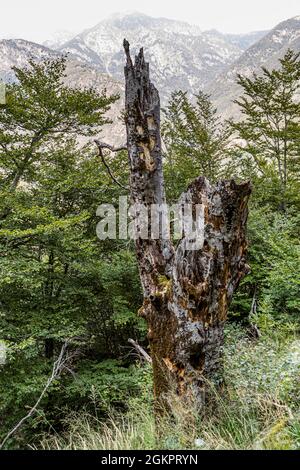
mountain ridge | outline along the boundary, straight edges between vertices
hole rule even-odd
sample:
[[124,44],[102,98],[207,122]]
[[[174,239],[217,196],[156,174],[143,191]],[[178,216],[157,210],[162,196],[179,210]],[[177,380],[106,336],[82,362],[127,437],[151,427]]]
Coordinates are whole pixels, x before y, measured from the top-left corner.
[[150,64],[153,81],[160,90],[164,103],[175,88],[183,88],[191,92],[204,86],[243,52],[241,49],[229,41],[221,34],[203,33],[199,27],[180,21],[171,20],[166,18],[153,18],[149,16],[135,13],[130,15],[111,17],[98,23],[93,27],[82,32],[59,48],[59,51],[71,53],[78,60],[85,61],[118,79],[123,79],[123,56],[122,43],[125,36],[129,40],[133,53],[142,45],[146,51]]
[[[123,106],[124,98],[124,84],[110,76],[101,72],[88,64],[77,61],[69,56],[67,63],[65,83],[71,87],[94,87],[100,92],[106,89],[108,94],[112,95],[116,94],[120,95],[120,100],[113,104],[107,115],[113,122],[113,124],[104,126],[101,138],[108,140],[113,133],[116,143],[122,143],[124,136],[124,126],[119,119],[120,112]],[[11,68],[15,66],[21,68],[27,65],[29,60],[32,59],[38,62],[45,58],[58,58],[62,56],[60,52],[50,49],[43,45],[22,39],[5,39],[0,41],[0,78],[5,82],[10,82],[15,80],[14,72]]]
[[[199,27],[163,18],[155,18],[135,13],[128,16],[120,14],[115,15],[76,35],[69,41],[57,49],[53,49],[46,46],[21,39],[0,40],[0,79],[7,81],[13,79],[12,66],[24,66],[30,58],[40,60],[44,57],[56,57],[68,52],[68,72],[67,83],[71,86],[95,86],[100,90],[106,87],[109,94],[119,93],[122,99],[113,106],[111,113],[113,121],[112,132],[119,142],[123,139],[124,129],[118,119],[123,105],[124,95],[123,75],[124,57],[122,46],[123,37],[127,37],[132,44],[133,52],[143,45],[150,64],[152,78],[159,90],[163,106],[174,89],[182,89],[192,94],[201,89],[208,93],[223,118],[238,117],[238,109],[232,102],[242,91],[236,83],[236,74],[241,74],[250,76],[254,71],[258,73],[262,65],[273,68],[278,64],[278,60],[289,47],[300,52],[300,15],[283,21],[265,34],[261,31],[239,35],[224,34],[214,30],[201,32]],[[246,47],[252,40],[254,43]]]
[[239,115],[237,107],[232,101],[237,98],[242,90],[236,82],[237,73],[249,77],[255,72],[259,74],[262,66],[271,69],[279,66],[279,60],[289,48],[296,52],[300,52],[300,16],[296,16],[279,23],[262,38],[248,49],[212,82],[207,86],[206,91],[212,96],[213,104],[217,107],[220,114],[225,118]]

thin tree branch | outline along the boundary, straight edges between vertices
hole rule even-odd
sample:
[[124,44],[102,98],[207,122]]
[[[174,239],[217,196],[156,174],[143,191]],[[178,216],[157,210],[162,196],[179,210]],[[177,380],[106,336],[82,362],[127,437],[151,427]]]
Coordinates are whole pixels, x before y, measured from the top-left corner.
[[251,339],[256,339],[260,338],[261,334],[259,329],[258,326],[251,321],[251,317],[257,313],[257,300],[256,298],[257,286],[255,285],[252,301],[250,310],[248,318],[249,323],[248,330],[248,335],[249,335]]
[[109,144],[106,143],[98,140],[95,140],[96,145],[102,149],[106,148],[113,152],[117,152],[125,150],[127,150],[127,146],[125,145],[120,146],[118,147],[114,147]]
[[252,300],[249,316],[250,319],[251,315],[256,314],[257,310],[257,306],[256,293],[256,289],[257,291],[256,285],[255,287]]
[[68,359],[66,353],[65,355],[68,344],[67,340],[63,345],[61,349],[60,353],[56,361],[54,362],[52,372],[47,381],[38,399],[34,405],[30,410],[27,415],[22,418],[16,425],[6,436],[2,442],[0,446],[0,450],[3,448],[9,438],[22,426],[25,421],[29,418],[36,412],[39,405],[50,386],[55,379],[59,377],[62,371],[66,367],[66,363]]
[[148,354],[137,342],[132,339],[128,339],[128,341],[138,352],[141,356],[143,356],[147,363],[152,363],[152,358]]
[[93,142],[95,142],[97,146],[99,151],[99,155],[108,173],[111,178],[117,185],[123,189],[128,190],[129,188],[121,184],[113,174],[108,164],[105,159],[103,152],[103,149],[108,149],[112,152],[118,152],[123,150],[127,150],[127,146],[114,147],[106,143],[96,140]]

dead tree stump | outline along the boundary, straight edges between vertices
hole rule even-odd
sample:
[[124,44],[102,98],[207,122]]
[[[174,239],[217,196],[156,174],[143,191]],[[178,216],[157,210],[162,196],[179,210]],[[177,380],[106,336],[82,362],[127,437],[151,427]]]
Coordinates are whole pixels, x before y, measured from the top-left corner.
[[[220,369],[224,322],[226,321],[228,308],[235,290],[248,269],[245,259],[247,245],[245,231],[248,211],[247,205],[251,190],[250,183],[237,184],[233,181],[221,181],[213,185],[204,177],[200,176],[188,188],[181,198],[182,203],[202,204],[204,208],[204,244],[200,250],[187,250],[185,235],[175,248],[171,240],[161,237],[155,240],[137,238],[136,243],[136,252],[144,295],[144,302],[140,312],[147,322],[153,367],[155,396],[160,400],[174,385],[178,394],[194,400],[202,408],[205,398],[205,384],[207,380],[217,381]],[[129,50],[129,43],[124,39],[124,47],[127,59],[125,68],[127,145],[129,158],[131,202],[144,205],[150,209],[151,204],[164,204],[166,200],[164,186],[160,130],[160,101],[158,92],[149,79],[149,64],[145,62],[142,48],[133,64]]]

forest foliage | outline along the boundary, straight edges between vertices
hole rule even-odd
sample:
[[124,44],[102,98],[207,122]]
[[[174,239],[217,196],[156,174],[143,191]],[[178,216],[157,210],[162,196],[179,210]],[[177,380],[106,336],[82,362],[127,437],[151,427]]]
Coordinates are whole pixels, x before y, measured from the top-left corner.
[[[51,441],[54,430],[63,434],[78,421],[78,413],[86,412],[83,422],[90,427],[89,415],[101,426],[113,416],[125,416],[132,423],[132,409],[145,411],[135,421],[146,429],[145,423],[152,423],[151,373],[128,343],[128,338],[134,338],[147,350],[146,326],[137,313],[143,303],[133,243],[123,240],[99,240],[96,235],[96,209],[102,203],[116,203],[125,190],[114,184],[98,157],[93,138],[101,134],[101,127],[108,122],[107,111],[118,98],[92,89],[70,89],[64,85],[66,58],[36,64],[32,62],[24,69],[15,68],[17,81],[6,87],[6,105],[0,105],[0,339],[6,350],[6,362],[0,366],[0,435],[1,441],[39,397],[62,345],[66,340],[73,354],[68,366],[47,392],[35,415],[7,443],[7,448],[25,448],[29,445],[72,446],[68,441]],[[223,442],[224,447],[240,448],[254,445],[264,428],[263,412],[268,414],[265,446],[276,447],[277,438],[268,434],[280,422],[286,448],[300,446],[299,399],[300,357],[292,356],[293,366],[285,365],[291,345],[297,348],[300,308],[300,251],[299,247],[300,169],[300,55],[289,50],[280,61],[279,68],[249,77],[238,76],[242,96],[237,100],[242,119],[222,122],[207,95],[200,91],[193,98],[183,91],[174,91],[163,113],[164,168],[168,200],[173,203],[190,182],[201,174],[214,181],[222,179],[252,180],[253,188],[248,225],[250,274],[244,279],[231,305],[225,354],[225,366],[232,402],[220,403],[222,422],[209,412],[204,441],[212,448]],[[106,157],[115,175],[126,187],[128,174],[126,153]],[[181,418],[180,435],[167,437],[166,447],[179,446],[190,448],[204,428],[195,424],[193,442],[189,441]],[[251,417],[255,436],[246,436],[241,421],[250,422]],[[251,327],[254,323],[260,331],[260,339],[251,340]],[[142,442],[128,445],[153,446],[152,436]],[[260,407],[267,394],[275,406]],[[107,424],[106,435],[113,439],[111,427]],[[226,361],[235,366],[226,370]]]

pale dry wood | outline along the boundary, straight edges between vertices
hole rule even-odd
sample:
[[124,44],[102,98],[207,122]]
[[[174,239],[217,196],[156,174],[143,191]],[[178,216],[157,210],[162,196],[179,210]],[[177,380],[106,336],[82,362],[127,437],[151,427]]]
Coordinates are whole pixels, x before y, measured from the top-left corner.
[[152,359],[150,355],[135,341],[132,339],[128,339],[128,341],[137,351],[148,363],[152,363]]

